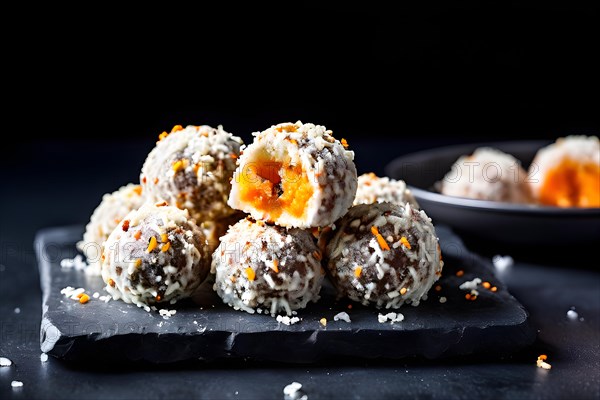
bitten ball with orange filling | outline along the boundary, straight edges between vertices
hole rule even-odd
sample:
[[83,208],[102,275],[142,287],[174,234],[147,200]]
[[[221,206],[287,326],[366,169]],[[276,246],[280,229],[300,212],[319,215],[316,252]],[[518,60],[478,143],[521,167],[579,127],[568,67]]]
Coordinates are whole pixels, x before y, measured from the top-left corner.
[[559,139],[554,143],[543,148],[538,151],[530,167],[531,187],[535,198],[540,204],[563,207],[600,207],[600,148],[598,136],[568,136]]
[[330,131],[323,126],[299,122],[293,123],[283,123],[272,126],[264,131],[253,133],[254,141],[242,152],[234,178],[228,204],[232,207],[248,213],[255,219],[268,221],[281,226],[302,228],[327,226],[343,215],[352,204],[357,189],[357,174],[354,162],[354,152],[346,149],[347,141],[335,139]]
[[221,244],[213,254],[212,271],[215,275],[214,289],[224,302],[235,309],[253,313],[257,311],[275,315],[281,313],[292,315],[294,311],[305,308],[309,302],[318,301],[324,275],[321,264],[322,255],[315,244],[311,234],[306,230],[269,225],[261,221],[255,221],[247,218],[230,227],[226,235],[220,237]]
[[106,289],[115,300],[120,299],[127,303],[132,303],[149,310],[148,305],[160,303],[173,303],[179,300],[190,297],[206,278],[210,270],[210,254],[208,244],[203,232],[189,216],[189,211],[166,205],[146,203],[141,207],[128,213],[107,239],[101,265],[102,278],[106,284]]
[[198,223],[207,220],[213,220],[228,217],[235,212],[226,204],[231,186],[230,182],[236,167],[236,162],[242,146],[242,139],[227,132],[220,125],[217,129],[206,125],[200,126],[189,125],[185,128],[178,126],[174,127],[170,134],[164,133],[159,136],[160,140],[146,158],[140,176],[141,183],[148,198],[156,202],[164,200],[170,205],[189,210],[191,217],[196,219]]
[[358,176],[358,186],[356,195],[353,205],[364,204],[369,204],[379,202],[389,202],[404,205],[408,202],[412,208],[419,209],[420,207],[412,192],[407,188],[406,183],[402,180],[397,180],[386,177],[379,177],[373,173],[366,173]]
[[404,206],[386,202],[353,206],[343,218],[335,224],[337,228],[325,250],[325,260],[332,281],[337,289],[339,297],[345,297],[365,305],[372,305],[378,308],[398,308],[405,303],[410,303],[415,307],[441,275],[443,263],[436,233],[430,218],[422,211],[415,210],[408,203]]
[[85,256],[89,266],[85,272],[94,275],[100,275],[100,262],[102,250],[105,242],[111,233],[115,228],[129,212],[140,207],[145,200],[141,186],[137,184],[128,184],[111,193],[104,194],[100,203],[94,210],[86,227],[82,240],[77,243],[77,247]]

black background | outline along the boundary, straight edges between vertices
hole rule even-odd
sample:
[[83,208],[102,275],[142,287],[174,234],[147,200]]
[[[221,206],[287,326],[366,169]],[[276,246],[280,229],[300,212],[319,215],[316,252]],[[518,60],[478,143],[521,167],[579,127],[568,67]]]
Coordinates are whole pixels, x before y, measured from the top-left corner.
[[[552,139],[571,134],[600,134],[598,70],[599,29],[597,8],[564,2],[559,5],[517,6],[493,2],[484,7],[468,2],[456,2],[449,6],[428,6],[417,9],[371,3],[356,6],[304,4],[293,6],[219,3],[185,8],[175,4],[140,5],[136,8],[89,3],[85,9],[49,4],[6,13],[3,88],[3,136],[7,138],[0,166],[4,172],[2,234],[15,222],[28,227],[26,246],[38,227],[86,222],[102,195],[138,178],[141,165],[160,133],[178,124],[218,125],[250,142],[252,133],[277,123],[300,120],[325,125],[339,138],[346,138],[355,152],[359,172],[373,171],[382,175],[384,166],[395,157],[413,151],[456,143],[517,139]],[[33,210],[23,215],[13,211],[11,200]],[[32,199],[30,205],[10,196],[18,194]]]
[[[7,65],[14,73],[5,76],[10,110],[9,121],[26,129],[21,138],[152,138],[176,124],[219,124],[244,138],[275,123],[299,120],[322,124],[347,138],[373,137],[426,138],[459,141],[487,138],[553,138],[572,133],[597,133],[599,129],[598,70],[597,54],[600,34],[596,9],[565,2],[559,5],[520,6],[490,5],[483,7],[467,2],[411,9],[370,3],[353,6],[309,5],[243,5],[199,6],[194,9],[148,5],[135,9],[97,7],[88,9],[39,10],[33,15],[24,12],[14,21],[19,28],[9,35]],[[19,38],[25,30],[34,30],[29,39]]]

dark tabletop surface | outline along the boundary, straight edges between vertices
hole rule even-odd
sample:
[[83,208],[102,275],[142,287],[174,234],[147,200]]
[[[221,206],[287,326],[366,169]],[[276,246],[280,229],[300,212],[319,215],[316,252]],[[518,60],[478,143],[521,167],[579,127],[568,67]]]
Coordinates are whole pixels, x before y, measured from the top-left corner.
[[[145,155],[153,145],[152,141],[123,141],[120,147],[128,157],[107,160],[101,149],[104,143],[87,141],[37,142],[24,145],[33,159],[49,161],[47,166],[39,162],[11,169],[3,184],[0,200],[0,356],[10,358],[14,366],[0,368],[0,398],[86,398],[214,398],[219,399],[266,398],[274,399],[283,398],[283,387],[294,381],[301,382],[309,399],[347,398],[597,398],[600,394],[600,274],[593,244],[566,252],[558,249],[511,250],[472,239],[465,240],[468,247],[487,257],[500,254],[513,256],[515,264],[502,275],[512,294],[530,311],[532,321],[538,329],[538,338],[533,346],[507,359],[486,359],[375,361],[339,360],[313,365],[290,365],[247,362],[189,363],[166,366],[67,364],[51,357],[46,363],[41,363],[39,339],[41,308],[41,294],[37,267],[32,246],[34,235],[40,228],[85,223],[102,194],[135,179]],[[426,141],[387,141],[385,146],[366,140],[354,140],[359,172],[373,171],[382,175],[385,164],[400,153],[426,148],[432,144]],[[535,366],[539,354],[547,354],[552,368],[548,371]],[[573,306],[580,319],[570,320],[566,314]],[[12,380],[23,381],[23,388],[11,388]],[[14,153],[23,154],[25,147],[17,147]]]

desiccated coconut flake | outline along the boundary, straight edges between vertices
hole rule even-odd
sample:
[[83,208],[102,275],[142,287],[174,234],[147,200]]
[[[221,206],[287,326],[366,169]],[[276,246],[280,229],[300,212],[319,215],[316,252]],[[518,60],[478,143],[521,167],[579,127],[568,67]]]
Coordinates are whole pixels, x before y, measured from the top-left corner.
[[474,278],[474,279],[470,281],[466,281],[459,286],[460,289],[465,290],[473,290],[477,288],[478,284],[479,284],[482,282],[480,278]]
[[12,361],[9,359],[4,357],[0,357],[0,367],[8,367],[12,365]]
[[341,320],[351,324],[351,320],[349,315],[345,312],[340,312],[333,317],[334,321],[335,321]]
[[577,320],[578,318],[578,313],[574,310],[572,309],[567,311],[567,317],[572,320]]
[[291,317],[278,315],[276,318],[277,322],[283,323],[283,324],[287,325],[291,325],[296,323],[300,321],[300,318],[296,317]]
[[284,387],[283,392],[286,399],[293,400],[307,400],[308,398],[307,394],[301,391],[302,385],[298,382],[292,382]]
[[48,360],[48,355],[46,353],[42,353],[40,356],[40,361],[43,362],[47,362]]
[[11,383],[11,387],[16,388],[21,387],[23,386],[23,382],[14,380]]

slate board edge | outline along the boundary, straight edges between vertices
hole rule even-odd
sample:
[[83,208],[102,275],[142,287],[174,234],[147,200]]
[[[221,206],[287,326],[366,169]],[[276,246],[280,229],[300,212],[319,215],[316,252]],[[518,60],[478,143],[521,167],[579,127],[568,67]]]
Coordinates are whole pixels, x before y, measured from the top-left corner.
[[[73,361],[94,359],[101,355],[102,359],[106,360],[123,358],[124,341],[128,341],[125,347],[130,350],[126,358],[130,360],[157,363],[168,363],[193,359],[253,358],[259,360],[298,363],[308,363],[338,356],[357,356],[355,349],[340,348],[336,346],[337,331],[317,331],[311,352],[302,352],[289,357],[291,347],[272,352],[272,357],[252,351],[253,346],[237,346],[228,342],[231,331],[214,331],[208,336],[222,337],[220,346],[211,341],[211,351],[188,352],[172,357],[167,356],[153,357],[148,353],[136,353],[136,349],[163,345],[170,334],[151,333],[130,335],[119,335],[96,341],[92,335],[65,336],[47,315],[50,292],[52,284],[52,263],[47,260],[43,252],[45,237],[51,235],[55,239],[61,239],[63,244],[72,243],[79,238],[74,232],[82,232],[80,226],[46,228],[37,233],[34,243],[40,269],[40,278],[43,295],[42,322],[40,336],[41,350],[55,357]],[[490,356],[505,356],[521,350],[534,342],[536,334],[531,324],[528,311],[515,299],[523,313],[523,319],[520,324],[507,326],[493,326],[498,331],[505,330],[507,335],[517,338],[521,335],[522,344],[517,346],[500,346],[496,343],[486,342],[485,335],[481,335],[482,328],[468,327],[459,331],[431,331],[430,340],[437,340],[444,336],[456,336],[457,340],[442,351],[430,353],[426,352],[389,351],[393,341],[410,340],[414,333],[400,330],[370,332],[363,330],[357,334],[362,335],[368,344],[369,336],[376,332],[379,337],[379,350],[363,353],[360,358],[373,359],[381,358],[398,359],[417,356],[430,359],[479,354],[486,354]],[[178,338],[178,344],[190,348],[201,348],[207,345],[206,335],[189,334]],[[292,344],[297,340],[306,340],[307,332],[283,332]],[[236,333],[236,341],[252,340],[253,333]],[[390,342],[388,347],[381,345],[381,334]],[[283,333],[275,331],[272,336],[276,337]]]

